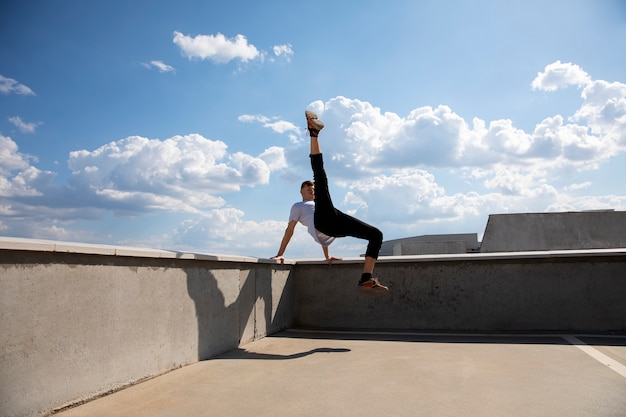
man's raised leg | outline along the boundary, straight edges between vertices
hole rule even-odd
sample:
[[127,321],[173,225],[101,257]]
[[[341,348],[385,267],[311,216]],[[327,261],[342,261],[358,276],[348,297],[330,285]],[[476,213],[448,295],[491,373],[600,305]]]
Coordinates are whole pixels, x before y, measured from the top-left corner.
[[[349,219],[347,223],[359,228],[359,232],[355,234],[361,236],[367,235],[368,242],[368,252],[365,257],[362,275],[358,285],[358,289],[365,292],[387,292],[389,288],[379,283],[377,278],[372,276],[382,241],[382,233],[377,229],[342,213],[343,218]],[[320,121],[315,113],[307,110],[305,114],[307,121],[307,125],[310,135],[310,155],[312,159],[316,158],[321,161],[321,149],[319,143],[319,132],[324,128],[324,124]],[[327,189],[325,171],[319,175],[323,174],[325,190],[319,189],[320,193],[327,195],[328,204],[333,205]],[[345,235],[356,236],[353,234],[347,234]],[[315,173],[315,164],[312,164],[314,169]],[[317,208],[317,198],[316,200],[316,210]]]

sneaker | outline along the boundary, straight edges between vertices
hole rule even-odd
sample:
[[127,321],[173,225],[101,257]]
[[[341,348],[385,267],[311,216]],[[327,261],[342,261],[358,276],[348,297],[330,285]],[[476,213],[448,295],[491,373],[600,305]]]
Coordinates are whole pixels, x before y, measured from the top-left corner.
[[324,123],[318,119],[317,115],[314,112],[307,110],[305,114],[307,121],[307,127],[312,137],[313,136],[317,136],[324,127]]
[[377,278],[372,277],[368,280],[358,284],[358,289],[360,292],[383,293],[387,293],[389,289],[385,286],[380,283]]

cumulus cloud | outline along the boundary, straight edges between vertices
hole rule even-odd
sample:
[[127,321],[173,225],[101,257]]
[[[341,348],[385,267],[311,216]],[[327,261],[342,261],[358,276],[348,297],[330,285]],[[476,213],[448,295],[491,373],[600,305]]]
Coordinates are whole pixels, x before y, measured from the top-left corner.
[[595,146],[601,146],[606,148],[613,147],[613,152],[617,152],[626,146],[626,84],[615,82],[610,83],[602,80],[598,80],[591,83],[584,88],[582,92],[583,104],[571,119],[574,122],[587,126],[589,131],[595,138],[602,139],[603,143]]
[[27,169],[30,165],[30,158],[27,156],[19,152],[18,146],[11,138],[0,134],[0,175],[6,179],[13,171]]
[[444,188],[437,184],[433,175],[425,170],[419,169],[400,169],[388,174],[381,174],[356,181],[340,181],[338,184],[347,191],[343,201],[345,206],[352,214],[367,215],[368,218],[380,221],[391,218],[405,218],[409,216],[415,219],[429,217],[429,210],[425,210],[429,202],[445,194]]
[[[135,136],[112,142],[93,150],[71,151],[68,163],[73,172],[66,185],[54,185],[55,172],[38,170],[33,164],[35,160],[20,152],[16,143],[8,137],[0,135],[0,230],[3,234],[49,239],[103,242],[111,238],[113,243],[143,246],[152,239],[154,247],[197,249],[205,246],[215,252],[224,246],[224,253],[237,253],[240,246],[232,241],[266,250],[271,243],[266,238],[278,233],[275,221],[257,222],[245,220],[241,210],[226,206],[225,196],[242,188],[266,184],[272,171],[282,169],[286,166],[283,148],[272,146],[256,156],[240,152],[229,153],[225,143],[208,139],[196,134],[175,136],[165,140],[151,139]],[[79,220],[92,220],[104,218],[109,211],[121,216],[119,223],[126,218],[148,213],[156,219],[166,213],[185,213],[197,216],[182,222],[179,228],[166,236],[154,237],[145,236],[127,239],[123,242],[110,236],[75,229],[74,224]]]
[[[336,138],[331,149],[327,151],[335,161],[340,162],[345,176],[364,175],[372,172],[421,166],[458,169],[491,168],[502,166],[514,166],[530,169],[559,169],[570,166],[580,169],[591,169],[626,150],[626,84],[616,82],[594,81],[587,76],[581,95],[582,104],[576,113],[567,119],[560,115],[545,117],[531,133],[517,128],[511,120],[495,120],[488,122],[475,117],[470,124],[446,105],[419,107],[403,117],[391,112],[383,112],[369,103],[338,96],[324,103],[316,102],[311,105],[326,123],[324,135]],[[555,68],[553,63],[545,68],[549,73]],[[580,80],[584,77],[573,77]]]
[[0,93],[7,95],[13,93],[20,95],[35,95],[35,93],[28,87],[11,78],[5,77],[0,74]]
[[[50,171],[43,171],[32,165],[37,159],[20,152],[16,143],[9,137],[0,135],[0,229],[8,227],[5,219],[25,219],[30,218],[38,205],[55,205],[55,199],[59,198],[59,194],[54,192],[52,182],[57,174]],[[45,207],[40,213],[49,212]],[[31,201],[30,206],[26,201]]]
[[[39,169],[34,166],[36,160],[19,152],[18,146],[11,138],[0,135],[0,228],[11,234],[43,237],[41,228],[56,224],[56,229],[46,229],[60,238],[67,230],[62,223],[101,217],[108,211],[125,216],[135,216],[141,213],[157,213],[161,212],[201,214],[225,206],[224,195],[238,191],[243,187],[252,187],[268,183],[271,172],[286,166],[282,148],[270,147],[258,156],[249,155],[241,152],[229,153],[225,143],[207,139],[197,133],[160,140],[134,136],[111,142],[93,150],[78,150],[70,153],[68,164],[73,173],[65,185],[54,184],[56,173]],[[28,218],[28,222],[16,221]]]
[[243,35],[239,34],[232,38],[228,38],[224,35],[220,33],[213,35],[197,35],[192,37],[177,31],[174,34],[173,41],[180,49],[183,55],[191,59],[196,58],[203,60],[209,60],[219,64],[224,64],[236,59],[245,62],[259,58],[261,55],[258,49],[253,45],[248,43],[247,38]]
[[68,165],[72,170],[71,185],[78,189],[87,190],[109,204],[124,204],[133,206],[138,210],[164,210],[196,212],[206,208],[223,206],[224,201],[220,194],[239,191],[242,186],[253,186],[268,183],[271,169],[264,157],[272,162],[272,167],[280,166],[280,158],[268,158],[268,154],[258,157],[239,152],[228,154],[226,143],[207,139],[198,134],[182,135],[163,140],[135,136],[112,142],[92,151],[84,150],[70,152]]
[[261,154],[259,155],[259,159],[263,160],[267,165],[271,171],[276,171],[287,167],[287,162],[285,157],[284,148],[274,146],[267,149]]
[[557,61],[545,67],[544,71],[538,73],[536,78],[532,81],[531,85],[534,90],[553,91],[571,86],[583,87],[587,85],[591,82],[591,77],[577,65],[570,63],[563,63]]

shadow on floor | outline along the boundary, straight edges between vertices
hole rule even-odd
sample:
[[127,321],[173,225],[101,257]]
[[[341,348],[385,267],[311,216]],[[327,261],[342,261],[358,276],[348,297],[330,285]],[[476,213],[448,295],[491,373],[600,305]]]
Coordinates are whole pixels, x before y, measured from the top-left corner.
[[215,358],[216,359],[237,359],[274,360],[287,360],[301,358],[317,353],[343,353],[350,352],[350,349],[342,348],[318,348],[308,351],[294,354],[284,355],[263,353],[250,351],[241,348],[237,348]]

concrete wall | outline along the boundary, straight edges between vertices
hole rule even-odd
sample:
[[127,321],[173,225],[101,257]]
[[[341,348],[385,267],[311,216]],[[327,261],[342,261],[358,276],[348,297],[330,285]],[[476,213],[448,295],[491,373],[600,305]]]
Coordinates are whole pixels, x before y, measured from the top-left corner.
[[479,331],[563,330],[572,331],[626,331],[626,249],[477,254],[404,256],[381,258],[375,271],[392,290],[385,296],[356,293],[363,259],[355,258],[328,266],[325,262],[304,260],[282,266],[271,260],[240,257],[227,257],[92,245],[0,238],[0,414],[4,417],[39,416],[199,360],[206,359],[257,338],[293,326],[308,328]]
[[411,255],[434,254],[452,254],[467,253],[466,241],[449,241],[445,242],[418,242],[398,243],[393,246],[393,256]]
[[621,248],[626,247],[626,211],[584,211],[579,212],[493,214],[489,216],[481,246],[480,252],[498,252],[546,250]]
[[619,250],[535,252],[511,254],[481,254],[443,255],[385,258],[380,259],[375,271],[383,283],[391,287],[387,295],[360,294],[356,292],[356,284],[361,272],[362,260],[328,265],[312,262],[298,262],[295,278],[295,325],[304,328],[463,331],[626,331],[626,249]]
[[[379,254],[381,256],[420,255],[424,254],[447,253],[455,253],[478,252],[480,248],[477,233],[465,233],[461,234],[448,234],[424,235],[384,241],[381,247]],[[459,246],[459,242],[463,242],[463,249]]]
[[[281,266],[272,261],[230,257],[218,257],[136,249],[43,242],[4,241],[0,245],[0,416],[39,416],[61,407],[79,402],[178,367],[204,359],[290,326],[292,322],[292,285],[291,266]],[[21,245],[29,250],[11,250]]]

